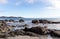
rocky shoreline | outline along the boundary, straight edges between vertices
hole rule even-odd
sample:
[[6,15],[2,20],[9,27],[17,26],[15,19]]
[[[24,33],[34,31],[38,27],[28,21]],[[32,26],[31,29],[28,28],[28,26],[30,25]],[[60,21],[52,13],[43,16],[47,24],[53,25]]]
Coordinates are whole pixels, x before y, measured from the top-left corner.
[[[0,21],[0,38],[11,37],[19,36],[19,35],[23,36],[27,36],[38,37],[42,35],[49,35],[53,37],[60,37],[60,30],[55,30],[47,29],[47,26],[42,27],[40,26],[41,27],[36,26],[36,27],[29,28],[25,27],[29,25],[25,24],[24,26],[25,28],[24,29],[16,30],[12,31],[12,29],[16,26],[7,26],[5,22],[7,21]],[[36,24],[37,23],[38,25],[39,21],[35,20],[37,21],[32,21],[33,24]],[[21,19],[20,21],[19,19],[19,22],[23,22],[25,21]]]
[[38,37],[42,35],[49,35],[53,37],[60,37],[60,31],[54,30],[48,30],[48,31],[43,29],[43,27],[41,30],[41,27],[35,27],[28,29],[29,28],[22,29],[24,30],[19,30],[11,31],[7,33],[2,33],[0,34],[0,38],[3,38],[7,36],[8,37],[13,37],[21,35],[22,36],[27,36]]

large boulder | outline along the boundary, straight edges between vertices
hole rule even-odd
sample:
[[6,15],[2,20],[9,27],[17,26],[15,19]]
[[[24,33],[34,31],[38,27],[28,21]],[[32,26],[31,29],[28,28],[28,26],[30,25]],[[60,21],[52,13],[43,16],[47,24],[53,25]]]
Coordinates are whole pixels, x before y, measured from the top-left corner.
[[33,28],[28,29],[30,28],[25,28],[24,31],[28,32],[26,31],[32,32],[37,34],[41,34],[41,35],[43,34],[47,34],[47,30],[45,26],[44,28],[42,27],[31,27]]

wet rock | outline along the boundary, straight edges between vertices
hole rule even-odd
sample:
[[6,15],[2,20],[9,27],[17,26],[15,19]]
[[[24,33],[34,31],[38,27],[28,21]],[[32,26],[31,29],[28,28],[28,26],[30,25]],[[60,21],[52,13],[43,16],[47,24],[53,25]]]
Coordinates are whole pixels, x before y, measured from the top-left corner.
[[3,21],[8,22],[8,20],[6,19]]
[[36,24],[34,23],[39,23],[39,20],[35,19],[36,20],[32,20],[32,24],[33,23]]
[[44,20],[40,19],[39,22],[40,23],[44,23],[45,24],[50,22],[48,20]]
[[14,22],[14,20],[12,19],[10,19],[9,22]]
[[24,20],[22,19],[20,19],[19,22],[24,22]]

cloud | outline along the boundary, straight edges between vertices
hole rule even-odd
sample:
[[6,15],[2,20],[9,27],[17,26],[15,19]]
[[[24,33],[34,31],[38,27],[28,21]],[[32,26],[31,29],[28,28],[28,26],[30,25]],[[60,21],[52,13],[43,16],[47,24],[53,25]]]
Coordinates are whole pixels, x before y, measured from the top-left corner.
[[0,0],[0,4],[3,4],[8,3],[8,0]]
[[[60,0],[14,0],[15,1],[16,1],[15,5],[20,5],[24,3],[33,4],[40,2],[47,4],[46,5],[46,7],[51,8],[51,7],[56,9],[60,9]],[[4,4],[8,3],[8,0],[0,0],[0,4]],[[52,5],[53,6],[48,6],[48,5]],[[10,0],[12,1],[14,1],[12,0]]]
[[[53,5],[48,7],[49,8],[51,8],[60,9],[60,0],[26,0],[27,3],[31,3],[40,2],[50,5]],[[47,5],[46,4],[46,6],[47,6]]]
[[41,1],[46,3],[46,2],[51,4],[53,6],[50,6],[56,9],[60,9],[60,0],[41,0]]
[[59,8],[60,10],[60,0],[49,0],[50,2],[50,4],[51,2],[54,8]]

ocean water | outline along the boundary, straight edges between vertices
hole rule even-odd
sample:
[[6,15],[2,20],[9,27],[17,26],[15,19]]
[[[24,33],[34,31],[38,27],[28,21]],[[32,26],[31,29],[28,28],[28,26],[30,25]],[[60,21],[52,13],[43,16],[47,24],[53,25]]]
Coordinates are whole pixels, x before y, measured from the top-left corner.
[[34,19],[45,19],[51,21],[60,22],[60,18],[0,18],[0,20],[5,20],[5,19],[9,20],[12,19],[16,21],[17,20],[23,19],[25,22],[22,23],[18,22],[13,22],[15,23],[11,22],[7,22],[7,26],[8,25],[12,26],[11,25],[17,26],[21,26],[25,24],[28,24],[29,26],[29,28],[37,26],[43,26],[41,27],[47,26],[49,30],[50,29],[53,29],[60,30],[60,24],[40,24],[42,23],[35,25],[37,24],[33,24],[30,22]]

